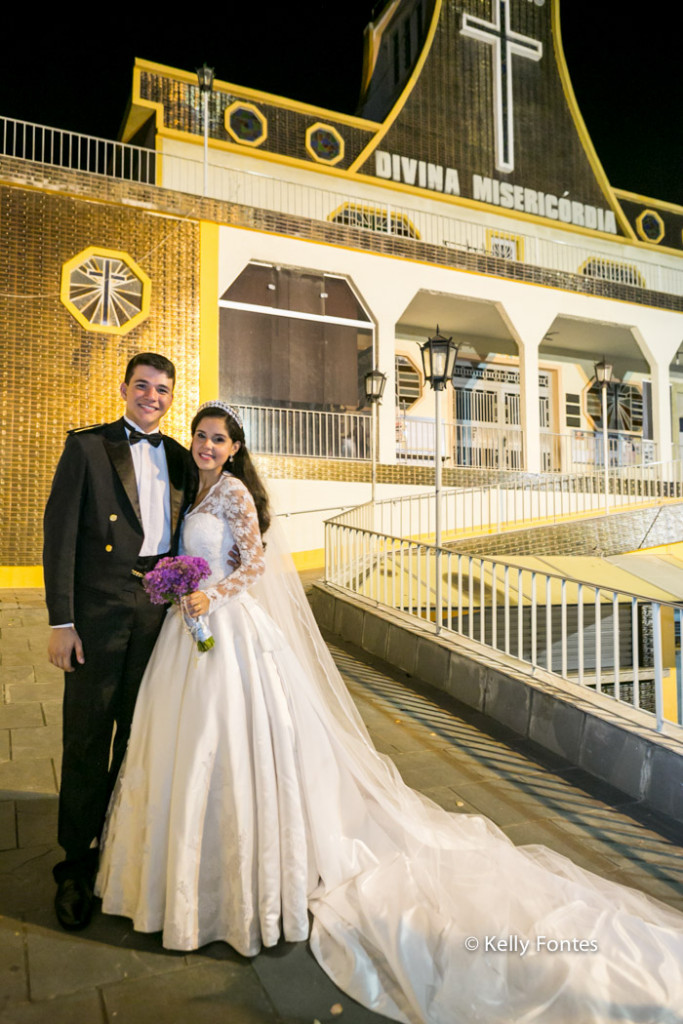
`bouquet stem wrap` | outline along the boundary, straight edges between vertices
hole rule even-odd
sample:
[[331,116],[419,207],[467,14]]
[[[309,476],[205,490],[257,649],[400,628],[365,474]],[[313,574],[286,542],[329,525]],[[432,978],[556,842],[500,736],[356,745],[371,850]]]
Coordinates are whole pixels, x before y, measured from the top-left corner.
[[195,642],[198,650],[201,653],[211,649],[215,644],[214,638],[203,615],[196,618],[189,615],[185,608],[184,602],[181,598],[180,604],[181,610],[186,628]]

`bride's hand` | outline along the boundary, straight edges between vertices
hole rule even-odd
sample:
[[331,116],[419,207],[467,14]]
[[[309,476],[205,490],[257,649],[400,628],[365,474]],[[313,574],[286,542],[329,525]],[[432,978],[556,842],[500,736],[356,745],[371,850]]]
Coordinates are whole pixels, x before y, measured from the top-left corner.
[[196,618],[209,612],[209,599],[203,591],[196,591],[183,598],[184,608],[191,617]]

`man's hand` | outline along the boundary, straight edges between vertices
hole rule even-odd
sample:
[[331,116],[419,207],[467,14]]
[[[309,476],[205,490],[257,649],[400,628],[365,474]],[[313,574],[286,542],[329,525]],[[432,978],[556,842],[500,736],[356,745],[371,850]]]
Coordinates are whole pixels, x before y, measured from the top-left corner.
[[234,571],[241,566],[241,558],[238,545],[235,543],[228,553],[227,562],[229,568]]
[[75,653],[77,662],[81,664],[85,664],[82,642],[74,626],[57,628],[52,627],[48,644],[48,657],[51,664],[66,672],[70,672],[74,670],[72,663],[72,653]]

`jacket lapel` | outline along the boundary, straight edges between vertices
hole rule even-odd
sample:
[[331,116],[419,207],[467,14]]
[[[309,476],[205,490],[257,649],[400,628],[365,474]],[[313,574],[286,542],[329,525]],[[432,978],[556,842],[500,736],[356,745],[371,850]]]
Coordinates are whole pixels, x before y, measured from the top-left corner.
[[142,527],[142,520],[134,468],[129,444],[124,427],[124,420],[121,419],[110,425],[109,435],[104,437],[104,447],[117,474],[138,520]]
[[186,468],[186,458],[184,450],[164,435],[163,440],[169,474],[170,496],[171,530],[171,536],[175,535],[186,498],[186,485],[187,481]]

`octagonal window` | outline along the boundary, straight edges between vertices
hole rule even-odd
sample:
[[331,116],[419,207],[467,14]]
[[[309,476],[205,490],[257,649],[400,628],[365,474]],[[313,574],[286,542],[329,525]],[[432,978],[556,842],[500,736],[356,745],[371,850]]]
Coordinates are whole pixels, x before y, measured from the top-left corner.
[[344,158],[344,140],[334,127],[317,122],[306,130],[306,147],[309,154],[318,162],[334,165]]
[[665,235],[665,228],[664,223],[658,212],[648,209],[640,213],[636,219],[636,226],[638,234],[643,240],[655,243],[659,243]]
[[265,117],[257,107],[244,101],[236,101],[227,107],[225,113],[225,123],[226,129],[232,138],[239,143],[252,146],[260,146],[267,137],[267,121]]
[[89,247],[65,263],[62,270],[61,295],[62,302],[79,323],[87,330],[118,334],[126,334],[149,315],[151,282],[149,278],[126,252]]

